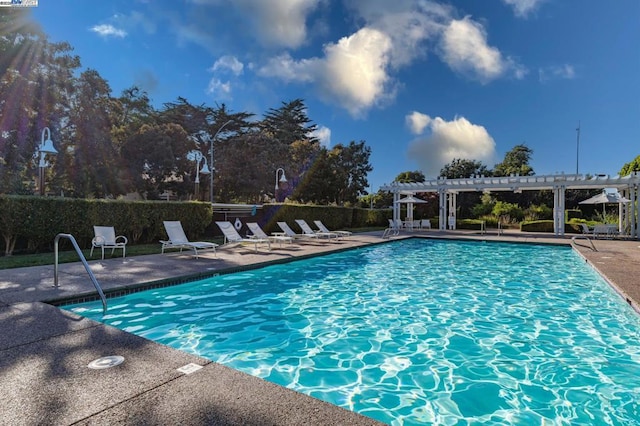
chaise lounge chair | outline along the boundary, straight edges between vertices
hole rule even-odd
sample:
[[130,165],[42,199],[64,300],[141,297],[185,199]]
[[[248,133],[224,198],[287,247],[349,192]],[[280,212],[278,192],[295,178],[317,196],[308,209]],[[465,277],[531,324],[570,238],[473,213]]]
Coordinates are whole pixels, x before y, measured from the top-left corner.
[[116,236],[115,233],[114,227],[108,226],[93,226],[95,235],[91,242],[90,258],[92,256],[94,248],[100,247],[102,254],[102,258],[104,261],[104,253],[105,249],[110,249],[112,250],[111,254],[113,255],[115,249],[122,249],[122,257],[125,258],[126,248],[126,244],[128,243],[128,239],[124,236]]
[[164,253],[165,249],[173,248],[174,249],[180,249],[180,253],[184,249],[189,249],[194,251],[195,258],[198,258],[198,250],[207,250],[212,249],[216,253],[217,244],[210,242],[205,242],[199,241],[195,242],[189,241],[186,236],[180,221],[164,221],[164,226],[169,240],[160,240],[162,247],[161,253]]
[[246,223],[246,224],[250,231],[253,235],[248,238],[267,239],[273,242],[279,242],[281,248],[283,242],[292,243],[294,238],[289,236],[283,235],[267,235],[264,231],[259,225],[258,223]]
[[318,235],[312,234],[314,235],[301,234],[295,233],[286,222],[277,222],[278,226],[282,229],[284,235],[290,237],[294,239],[303,239],[301,238],[310,239],[314,239],[318,240],[320,238]]
[[341,237],[347,237],[352,235],[352,232],[344,230],[331,231],[325,226],[321,220],[315,220],[314,223],[320,232],[325,233],[332,233],[337,234]]
[[296,222],[300,227],[304,235],[314,235],[320,238],[325,238],[329,240],[333,238],[337,240],[341,236],[337,234],[332,232],[319,232],[313,231],[313,229],[307,224],[305,220],[301,219],[295,219]]
[[249,244],[253,244],[256,252],[258,251],[258,244],[267,244],[269,252],[271,249],[270,240],[267,238],[243,238],[237,231],[232,223],[228,221],[217,221],[216,224],[220,228],[224,235],[224,244],[228,244],[235,243],[245,245]]

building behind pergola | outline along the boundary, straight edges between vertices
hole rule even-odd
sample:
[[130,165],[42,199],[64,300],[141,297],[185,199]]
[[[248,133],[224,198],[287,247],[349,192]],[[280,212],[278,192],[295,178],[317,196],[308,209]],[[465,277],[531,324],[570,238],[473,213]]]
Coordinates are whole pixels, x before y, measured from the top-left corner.
[[565,190],[581,190],[615,188],[623,196],[630,200],[630,203],[619,203],[619,225],[620,231],[629,230],[629,237],[640,239],[638,230],[639,216],[637,203],[639,194],[640,178],[640,172],[634,172],[629,175],[622,177],[617,176],[599,175],[591,177],[578,174],[567,174],[495,177],[473,176],[469,178],[453,179],[439,178],[417,183],[400,183],[396,182],[382,185],[380,189],[393,193],[394,200],[393,207],[393,220],[400,220],[400,196],[428,192],[437,192],[439,196],[439,229],[444,231],[450,222],[455,230],[455,224],[457,205],[457,195],[461,192],[488,192],[509,191],[514,193],[533,190],[552,190],[554,195],[553,217],[554,221],[554,232],[556,236],[564,236],[565,208]]

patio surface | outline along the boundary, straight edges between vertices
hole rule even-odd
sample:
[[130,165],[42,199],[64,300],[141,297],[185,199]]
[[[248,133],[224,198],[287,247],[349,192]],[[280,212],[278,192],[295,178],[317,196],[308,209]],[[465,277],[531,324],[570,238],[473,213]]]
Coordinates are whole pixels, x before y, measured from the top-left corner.
[[[59,265],[59,288],[54,288],[54,265],[4,270],[0,271],[0,382],[3,392],[0,414],[0,425],[69,424],[91,425],[96,424],[269,425],[376,425],[376,421],[196,356],[190,355],[61,310],[45,302],[93,294],[95,290],[81,262]],[[104,291],[156,282],[170,281],[177,277],[194,277],[210,275],[219,271],[274,262],[383,242],[380,232],[356,235],[336,243],[272,244],[272,251],[254,253],[252,246],[234,246],[218,248],[217,255],[206,253],[196,259],[186,252],[89,261],[91,268]],[[586,240],[576,240],[575,248],[619,291],[624,299],[638,310],[640,299],[640,241],[596,240],[594,252]],[[570,235],[565,238],[516,232],[479,234],[470,232],[429,230],[422,232],[404,232],[394,239],[416,236],[562,244],[571,244]],[[126,358],[123,364],[109,369],[93,370],[86,367],[93,359],[117,354]],[[192,373],[179,372],[178,368],[192,364],[203,367]]]

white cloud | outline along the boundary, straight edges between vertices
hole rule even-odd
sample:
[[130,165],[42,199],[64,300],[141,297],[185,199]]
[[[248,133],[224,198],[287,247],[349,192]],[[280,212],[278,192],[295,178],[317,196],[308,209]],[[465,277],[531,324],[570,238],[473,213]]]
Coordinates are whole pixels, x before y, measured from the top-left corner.
[[306,18],[318,6],[321,0],[234,0],[232,4],[243,14],[255,23],[251,28],[258,33],[257,41],[265,45],[292,48],[298,48],[306,42],[307,34]]
[[535,10],[539,5],[546,0],[503,0],[504,3],[513,7],[515,15],[519,17],[527,17],[527,15]]
[[268,60],[266,64],[257,70],[258,74],[267,77],[276,77],[286,82],[313,82],[319,72],[322,60],[318,58],[306,59],[297,61],[291,57],[289,53],[285,53]]
[[424,130],[429,124],[431,122],[431,118],[427,115],[416,111],[413,111],[405,117],[405,121],[411,132],[416,135],[422,134]]
[[392,41],[393,47],[390,53],[392,66],[399,67],[409,64],[417,58],[424,57],[428,51],[425,42],[439,35],[442,31],[443,26],[451,19],[452,9],[448,6],[429,1],[395,0],[391,3],[387,0],[346,0],[347,6],[351,8],[359,18],[363,19],[367,26],[377,29],[389,36]]
[[327,99],[335,99],[354,116],[359,116],[365,111],[383,100],[386,96],[393,96],[389,77],[387,70],[390,58],[389,54],[392,48],[391,40],[387,35],[379,31],[365,27],[349,37],[344,37],[336,44],[325,46],[326,59],[323,64],[324,71],[321,84]]
[[228,70],[237,76],[242,74],[244,66],[235,56],[226,55],[219,58],[210,69],[212,71],[217,71],[221,70],[224,71]]
[[318,138],[318,141],[319,139],[321,145],[328,148],[331,144],[331,130],[328,128],[324,126],[319,126],[313,133],[312,131],[312,136]]
[[551,66],[543,68],[540,68],[538,72],[540,81],[543,82],[554,79],[573,79],[576,75],[575,70],[573,66],[568,64],[557,66]]
[[448,164],[454,159],[463,159],[483,162],[485,164],[494,161],[495,155],[495,141],[484,127],[470,122],[463,117],[456,117],[451,121],[447,121],[439,117],[433,118],[426,116],[428,118],[430,134],[416,139],[410,143],[407,154],[412,160],[416,161],[419,167],[427,177],[436,177],[444,165]]
[[224,99],[228,100],[232,99],[232,89],[230,81],[223,82],[217,78],[212,78],[210,81],[206,90],[206,93],[211,95],[217,99],[223,100]]
[[511,58],[504,58],[498,49],[488,45],[486,32],[483,26],[467,17],[461,20],[452,20],[444,31],[441,41],[442,59],[455,71],[484,83],[488,82],[502,76],[511,71],[516,78],[522,78],[526,72],[523,67],[517,64]]
[[395,95],[387,70],[389,63],[389,53],[392,47],[390,38],[380,31],[365,27],[349,37],[344,37],[335,44],[325,45],[323,58],[314,58],[297,61],[287,54],[274,58],[265,66],[259,70],[259,75],[277,77],[285,81],[308,82],[312,81],[318,84],[320,93],[326,101],[333,102],[343,107],[354,117],[360,117],[370,108]]
[[[311,85],[323,98],[325,102],[333,103],[345,109],[354,117],[363,117],[371,108],[380,107],[393,100],[400,85],[394,77],[395,73],[419,59],[425,58],[430,50],[434,49],[453,71],[484,84],[500,77],[524,78],[528,70],[509,57],[504,57],[498,48],[488,45],[486,31],[482,25],[468,17],[460,20],[454,20],[455,10],[451,6],[428,0],[367,0],[344,0],[348,11],[353,13],[355,20],[362,26],[359,30],[334,42],[325,43],[322,55],[304,58],[295,58],[293,53],[285,52],[273,57],[260,66],[256,67],[258,75],[276,78],[288,83],[302,83]],[[315,8],[321,0],[311,1],[294,0],[288,5],[298,11],[298,21]],[[260,0],[240,0],[242,7],[258,4]],[[261,20],[268,16],[260,11],[262,6],[256,6],[259,10],[254,16]],[[285,7],[282,0],[277,3],[276,9]],[[300,45],[298,40],[290,46]],[[425,74],[424,79],[428,82],[429,76]]]
[[99,35],[103,37],[114,37],[123,38],[127,36],[127,32],[121,29],[116,28],[112,25],[106,24],[102,24],[100,25],[96,25],[91,28],[91,32],[92,31]]

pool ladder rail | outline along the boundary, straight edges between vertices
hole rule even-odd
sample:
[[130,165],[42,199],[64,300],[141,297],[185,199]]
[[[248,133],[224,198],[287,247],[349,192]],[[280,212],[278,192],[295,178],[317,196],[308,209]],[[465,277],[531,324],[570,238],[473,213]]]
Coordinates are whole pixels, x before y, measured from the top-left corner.
[[59,250],[59,240],[62,238],[66,238],[70,240],[85,268],[89,276],[101,299],[103,308],[103,316],[107,311],[107,303],[106,298],[95,276],[91,270],[86,259],[78,245],[74,237],[70,234],[61,233],[56,236],[54,242],[54,255],[55,259],[54,266],[54,287],[59,288],[58,280],[59,274],[59,258],[58,254]]
[[588,236],[584,235],[581,235],[577,236],[573,236],[572,239],[572,243],[575,245],[581,245],[577,243],[577,239],[584,239],[588,241],[590,245],[591,246],[587,248],[591,248],[594,252],[598,252],[598,251],[593,242]]

